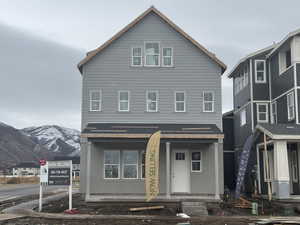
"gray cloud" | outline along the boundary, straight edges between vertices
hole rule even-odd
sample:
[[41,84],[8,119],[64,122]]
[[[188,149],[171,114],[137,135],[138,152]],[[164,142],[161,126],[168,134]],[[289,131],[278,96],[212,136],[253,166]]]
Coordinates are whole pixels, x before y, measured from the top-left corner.
[[[74,65],[83,57],[84,52],[95,48],[108,39],[150,6],[154,5],[194,38],[214,53],[227,64],[229,71],[239,59],[249,53],[281,40],[287,33],[300,27],[300,1],[296,0],[283,1],[275,0],[262,0],[244,1],[228,0],[224,1],[216,0],[191,0],[187,1],[177,0],[135,0],[121,1],[117,0],[105,1],[92,0],[88,1],[76,0],[55,0],[47,1],[31,0],[21,5],[19,1],[1,0],[0,7],[0,21],[8,26],[0,26],[0,54],[4,60],[0,60],[2,82],[0,84],[0,101],[1,105],[0,114],[0,119],[18,127],[44,123],[54,123],[72,127],[79,128],[80,118],[80,76]],[[225,73],[222,80],[223,84],[223,112],[232,108],[232,82],[227,78]],[[19,27],[17,30],[9,27]]]

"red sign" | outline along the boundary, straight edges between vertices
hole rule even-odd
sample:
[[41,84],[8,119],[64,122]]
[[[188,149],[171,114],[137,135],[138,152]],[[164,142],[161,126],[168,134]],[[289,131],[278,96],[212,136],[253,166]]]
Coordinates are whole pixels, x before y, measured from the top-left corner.
[[42,166],[46,165],[46,160],[42,159],[40,160],[39,161],[40,165]]

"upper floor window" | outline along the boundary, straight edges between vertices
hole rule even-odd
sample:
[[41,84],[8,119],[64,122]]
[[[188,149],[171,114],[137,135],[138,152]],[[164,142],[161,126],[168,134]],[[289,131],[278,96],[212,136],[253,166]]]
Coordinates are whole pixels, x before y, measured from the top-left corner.
[[146,97],[147,99],[146,98],[147,108],[147,112],[157,112],[158,110],[158,91],[147,91]]
[[142,48],[140,47],[133,47],[132,50],[132,66],[142,66]]
[[91,90],[89,94],[90,98],[90,111],[101,111],[101,104],[102,100],[101,99],[102,97],[101,90]]
[[159,66],[160,64],[160,46],[158,42],[146,42],[145,45],[145,66]]
[[129,91],[119,91],[119,105],[118,103],[119,107],[118,106],[119,110],[120,111],[129,111],[129,98],[130,96]]
[[214,93],[212,92],[203,92],[203,112],[214,112]]
[[255,60],[255,82],[258,83],[265,83],[266,81],[266,64],[265,60]]
[[175,112],[185,112],[185,92],[181,91],[181,92],[176,91],[178,92],[175,92]]
[[268,103],[257,103],[257,121],[263,123],[267,123],[268,121]]
[[272,123],[274,124],[277,124],[277,102],[276,101],[272,103],[271,105],[272,111],[271,109],[272,114],[271,112]]
[[288,94],[287,97],[287,106],[288,116],[288,120],[293,120],[295,117],[295,111],[294,96],[294,92],[292,92]]
[[240,113],[240,126],[244,126],[246,123],[246,109],[242,109]]
[[280,74],[284,72],[285,70],[291,66],[291,49],[287,49],[289,50],[279,52],[279,72]]
[[162,61],[163,66],[169,67],[173,66],[173,49],[169,47],[164,47],[162,51],[163,52],[163,56]]

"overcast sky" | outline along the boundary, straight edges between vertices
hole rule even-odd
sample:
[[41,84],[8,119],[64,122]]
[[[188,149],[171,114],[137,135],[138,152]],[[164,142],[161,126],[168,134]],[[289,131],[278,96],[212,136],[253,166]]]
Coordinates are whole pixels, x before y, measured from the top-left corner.
[[[80,75],[76,68],[78,61],[84,57],[85,52],[96,48],[134,19],[152,4],[195,39],[215,54],[228,65],[228,72],[238,60],[247,54],[281,40],[287,33],[300,28],[300,0],[256,0],[248,1],[228,0],[224,1],[216,0],[117,0],[90,0],[86,1],[80,0],[25,0],[0,0],[0,77],[0,121],[21,128],[34,125],[55,124],[80,129]],[[232,104],[231,81],[227,79],[225,74],[223,78],[223,111],[231,110]]]

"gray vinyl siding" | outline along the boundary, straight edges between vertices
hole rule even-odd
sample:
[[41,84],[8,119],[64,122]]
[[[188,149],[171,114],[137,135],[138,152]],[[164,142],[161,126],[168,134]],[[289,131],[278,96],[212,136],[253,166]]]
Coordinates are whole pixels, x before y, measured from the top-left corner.
[[[222,130],[221,95],[221,68],[205,54],[155,15],[151,14],[146,17],[138,24],[124,34],[85,65],[83,67],[82,120],[82,129],[90,122],[107,123],[124,123],[128,122],[145,123],[184,123],[215,124]],[[144,41],[160,41],[160,47],[173,47],[173,51],[174,67],[170,68],[157,67],[131,67],[131,47],[136,46],[144,47]],[[89,96],[88,94],[91,89],[102,89],[102,112],[89,112]],[[146,90],[155,90],[159,92],[158,113],[150,113],[146,112]],[[203,91],[213,91],[215,94],[215,112],[211,113],[203,112],[202,104],[203,100],[202,95]],[[118,112],[118,90],[130,90],[130,112]],[[186,91],[186,113],[178,113],[174,112],[174,91]]]
[[234,113],[234,132],[235,148],[238,149],[242,148],[248,136],[251,135],[252,131],[251,124],[251,104],[249,104],[245,107],[246,111],[246,124],[242,126],[240,124],[240,112],[243,110],[240,110]]
[[294,87],[294,68],[292,67],[290,68],[286,71],[283,74],[279,75],[279,58],[278,53],[273,56],[272,56],[270,61],[271,65],[271,79],[272,85],[272,97],[273,99],[279,96],[285,92],[289,90]]

